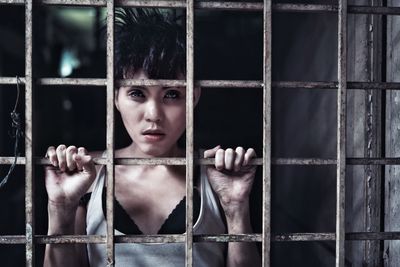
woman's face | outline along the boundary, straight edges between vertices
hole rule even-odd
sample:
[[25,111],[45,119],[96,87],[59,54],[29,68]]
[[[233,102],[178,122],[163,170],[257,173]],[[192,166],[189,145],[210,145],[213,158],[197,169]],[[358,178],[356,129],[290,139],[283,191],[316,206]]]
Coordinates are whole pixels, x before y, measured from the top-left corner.
[[[177,141],[183,133],[185,129],[186,113],[186,87],[138,86],[127,87],[121,87],[117,92],[115,100],[117,109],[119,110],[125,127],[133,142],[134,155],[140,157],[159,157],[176,156],[173,151],[177,152]],[[140,71],[126,77],[132,79],[148,79],[147,73]],[[199,89],[195,89],[195,103],[199,99]],[[183,79],[182,74],[177,79]]]

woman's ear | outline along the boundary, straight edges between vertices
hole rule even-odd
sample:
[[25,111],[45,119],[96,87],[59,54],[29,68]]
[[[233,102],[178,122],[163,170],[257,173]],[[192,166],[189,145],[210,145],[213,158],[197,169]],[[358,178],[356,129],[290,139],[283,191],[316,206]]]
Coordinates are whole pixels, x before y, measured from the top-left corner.
[[196,86],[194,89],[194,107],[196,107],[201,95],[201,88],[200,86]]

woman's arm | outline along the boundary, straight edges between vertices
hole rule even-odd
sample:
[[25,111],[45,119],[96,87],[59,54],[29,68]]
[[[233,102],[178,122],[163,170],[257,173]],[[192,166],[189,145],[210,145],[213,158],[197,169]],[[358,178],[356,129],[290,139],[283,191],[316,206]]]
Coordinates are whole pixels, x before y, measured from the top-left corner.
[[[50,204],[48,205],[49,221],[48,235],[85,235],[85,220],[86,210],[84,207],[80,206],[74,210],[64,209],[60,207],[55,207]],[[44,266],[83,266],[81,267],[88,266],[86,246],[85,244],[47,244],[45,252]]]
[[[256,244],[253,242],[228,242],[227,265],[228,267],[235,266],[261,266],[261,261],[260,256],[258,252]],[[247,234],[253,232],[250,221],[249,202],[245,203],[244,202],[242,207],[238,207],[237,211],[230,214],[225,213],[227,221],[228,234]]]
[[[93,182],[96,175],[96,170],[91,157],[84,148],[77,148],[73,146],[67,147],[61,145],[56,148],[50,146],[47,152],[47,156],[52,165],[46,168],[45,177],[45,181],[48,198],[48,215],[49,219],[48,228],[48,235],[62,235],[85,234],[85,220],[86,212],[85,208],[79,206],[79,200],[87,191]],[[47,244],[45,252],[44,266],[58,267],[59,266],[87,266],[87,259],[85,246],[81,244]]]
[[[241,147],[234,149],[229,149],[223,150],[218,146],[213,149],[205,151],[204,156],[206,158],[215,157],[215,167],[211,166],[207,168],[207,172],[211,185],[218,196],[226,217],[227,222],[228,234],[244,234],[253,232],[250,221],[249,197],[255,174],[256,167],[247,165],[251,158],[255,157],[255,152],[253,148],[246,151]],[[227,266],[261,266],[261,260],[255,243],[245,242],[228,242]]]

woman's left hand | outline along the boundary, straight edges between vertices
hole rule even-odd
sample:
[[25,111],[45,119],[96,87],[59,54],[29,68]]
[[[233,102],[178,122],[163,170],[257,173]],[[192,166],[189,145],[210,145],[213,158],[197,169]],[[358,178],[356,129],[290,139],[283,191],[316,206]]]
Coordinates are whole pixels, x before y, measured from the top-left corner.
[[207,174],[212,187],[219,197],[221,204],[227,216],[234,213],[241,212],[239,211],[248,205],[249,196],[252,186],[256,170],[256,166],[252,165],[248,165],[249,161],[256,156],[254,149],[250,148],[246,150],[241,147],[237,147],[236,149],[229,148],[224,150],[220,146],[204,151],[204,158],[210,158],[215,157],[215,166],[207,166]]

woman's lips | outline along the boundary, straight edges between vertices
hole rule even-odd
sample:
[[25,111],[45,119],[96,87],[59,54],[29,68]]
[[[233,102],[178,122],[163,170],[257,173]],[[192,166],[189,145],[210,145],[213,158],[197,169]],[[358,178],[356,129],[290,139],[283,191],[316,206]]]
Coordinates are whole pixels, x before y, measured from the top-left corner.
[[165,136],[165,134],[157,133],[146,133],[148,134],[144,134],[144,137],[146,141],[153,142],[161,141]]

